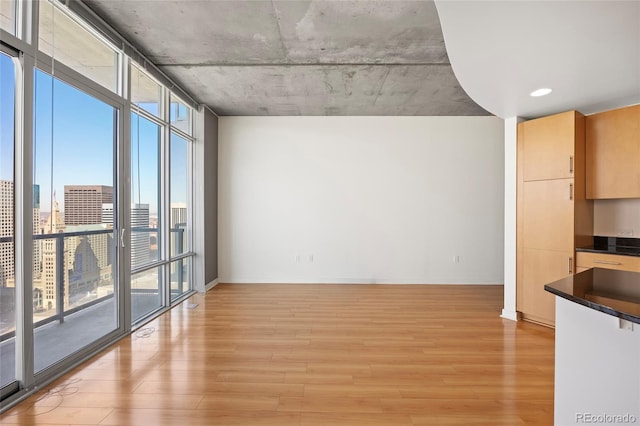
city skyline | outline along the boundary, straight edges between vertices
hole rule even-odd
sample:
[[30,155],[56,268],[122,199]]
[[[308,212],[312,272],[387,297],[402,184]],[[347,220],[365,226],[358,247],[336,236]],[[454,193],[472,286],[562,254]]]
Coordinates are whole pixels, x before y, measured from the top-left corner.
[[[0,56],[0,336],[0,384],[3,399],[31,389],[31,376],[37,385],[40,377],[47,377],[98,347],[131,324],[139,324],[191,289],[190,229],[178,223],[189,222],[191,191],[190,173],[193,108],[174,96],[182,91],[157,81],[147,73],[146,58],[139,67],[123,46],[100,30],[91,29],[67,2],[35,2],[33,9],[26,0],[0,0],[0,26],[3,32]],[[170,223],[176,223],[176,229],[169,229]],[[133,79],[137,68],[139,81]]]
[[[35,70],[35,76],[33,184],[40,187],[41,212],[50,212],[55,192],[60,210],[65,211],[64,201],[62,197],[65,185],[99,185],[116,187],[117,183],[115,176],[116,137],[114,130],[117,118],[117,109],[40,70]],[[158,215],[159,159],[159,126],[147,119],[132,113],[131,120],[131,190],[132,204],[150,204],[150,215]],[[0,59],[0,138],[0,179],[14,180],[14,93],[15,89],[14,64],[7,55],[1,54]],[[171,143],[171,199],[175,202],[186,202],[186,191],[187,161],[186,150],[175,149]],[[185,140],[172,133],[172,138],[177,138],[178,144]]]

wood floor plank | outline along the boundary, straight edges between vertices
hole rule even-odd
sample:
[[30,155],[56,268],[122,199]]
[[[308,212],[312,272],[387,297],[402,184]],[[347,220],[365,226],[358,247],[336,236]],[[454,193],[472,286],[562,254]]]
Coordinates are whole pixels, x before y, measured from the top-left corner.
[[554,330],[526,323],[517,323],[499,318],[503,294],[500,286],[380,285],[336,285],[220,284],[205,295],[193,295],[187,302],[199,305],[191,310],[181,304],[143,327],[150,333],[136,333],[117,342],[109,348],[0,416],[0,424],[45,425],[49,424],[162,425],[443,425],[545,425],[553,423]]
[[239,395],[207,394],[200,402],[196,408],[206,410],[229,411],[274,411],[278,408],[279,401],[279,397],[273,397],[254,395]]
[[300,426],[325,426],[330,425],[353,426],[387,426],[391,425],[396,426],[411,426],[414,424],[410,416],[406,415],[375,413],[377,414],[349,413],[302,413],[301,417]]
[[278,408],[279,411],[298,412],[316,412],[332,413],[336,412],[343,413],[382,413],[383,411],[379,398],[352,397],[334,396],[328,397],[281,397]]
[[249,413],[245,411],[193,410],[159,410],[137,409],[115,409],[99,425],[130,426],[173,426],[178,425],[201,426],[217,425],[222,426],[298,426],[300,422],[300,414],[296,413],[263,412],[257,411]]

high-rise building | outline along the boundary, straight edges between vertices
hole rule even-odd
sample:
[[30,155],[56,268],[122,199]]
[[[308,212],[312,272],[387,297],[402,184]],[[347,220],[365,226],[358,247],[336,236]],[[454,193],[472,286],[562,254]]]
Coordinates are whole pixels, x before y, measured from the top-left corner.
[[[112,266],[114,254],[113,235],[109,233],[83,235],[84,232],[99,231],[107,227],[102,224],[66,225],[58,207],[58,203],[54,199],[51,214],[44,224],[43,229],[43,234],[52,234],[50,238],[42,239],[42,275],[40,280],[34,280],[34,288],[40,288],[43,294],[42,301],[43,310],[50,310],[55,308],[62,293],[64,306],[68,308],[83,302],[83,298],[98,290],[102,283],[112,283]],[[60,276],[63,282],[58,282]],[[64,235],[55,236],[64,233]]]
[[179,226],[185,228],[187,223],[187,207],[186,203],[171,203],[170,226],[171,228],[175,228]]
[[[0,180],[0,238],[14,237],[14,183],[10,180]],[[14,247],[13,242],[8,241],[0,242],[0,287],[4,287],[8,285],[13,286],[14,270]],[[39,185],[34,185],[33,194],[33,234],[39,234],[40,208],[39,189]],[[33,259],[34,257],[33,270],[36,276],[40,273],[41,265],[41,246],[40,241],[35,241],[34,246]]]
[[[41,278],[38,282],[34,283],[34,287],[38,289],[38,283],[43,293],[42,305],[45,310],[50,310],[55,308],[58,294],[57,288],[58,266],[57,260],[59,255],[64,257],[62,264],[66,272],[68,260],[67,250],[62,249],[62,253],[58,253],[58,244],[55,238],[42,239],[42,271]],[[51,212],[43,227],[43,234],[54,234],[63,233],[65,229],[64,221],[60,213],[57,201],[53,198]],[[64,286],[68,287],[67,275],[63,270]]]
[[131,268],[134,269],[137,267],[149,262],[150,258],[149,204],[136,204],[131,207]]
[[[149,204],[133,204],[130,212],[131,240],[130,244],[131,250],[131,268],[134,269],[149,262],[150,258],[150,251],[151,237],[157,237],[157,232],[150,232],[150,223]],[[113,204],[102,204],[102,222],[106,227],[111,226],[114,222],[114,211]]]
[[101,223],[109,227],[113,228],[113,227],[115,223],[114,219],[114,215],[113,204],[111,203],[104,203],[103,205],[102,203]]
[[178,254],[186,252],[187,240],[186,230],[188,221],[187,212],[187,207],[186,203],[171,203],[170,220],[170,234],[171,254]]
[[75,225],[98,224],[103,223],[102,218],[102,205],[105,204],[113,203],[113,187],[98,185],[64,185],[64,216],[66,225]]
[[[72,306],[81,303],[99,292],[102,286],[112,289],[113,270],[112,266],[115,255],[115,247],[113,243],[113,232],[99,234],[79,235],[67,237],[65,243],[68,253],[65,261],[68,278],[65,282],[65,302]],[[89,224],[87,225],[74,225],[66,227],[66,232],[70,234],[106,230],[106,224]]]
[[[0,180],[0,238],[6,239],[8,237],[12,237],[14,233],[13,206],[13,181],[5,180]],[[14,277],[14,260],[13,243],[8,241],[0,242],[0,287],[6,287],[7,281]]]

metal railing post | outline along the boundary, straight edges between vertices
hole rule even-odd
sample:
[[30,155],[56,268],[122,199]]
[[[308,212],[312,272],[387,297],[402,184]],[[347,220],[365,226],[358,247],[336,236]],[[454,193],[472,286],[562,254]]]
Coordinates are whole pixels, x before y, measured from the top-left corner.
[[64,266],[64,235],[60,235],[56,236],[56,289],[57,293],[56,302],[56,316],[58,316],[60,324],[64,322],[64,273],[65,275]]
[[[178,284],[179,294],[183,294],[183,264],[184,260],[180,260],[178,266]],[[180,250],[180,254],[184,252],[183,247],[184,229],[178,228],[177,244]]]

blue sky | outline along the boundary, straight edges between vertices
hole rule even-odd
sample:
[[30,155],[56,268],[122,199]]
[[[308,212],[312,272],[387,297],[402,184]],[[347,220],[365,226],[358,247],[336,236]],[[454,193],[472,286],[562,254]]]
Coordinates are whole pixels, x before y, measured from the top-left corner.
[[14,115],[14,90],[15,78],[12,60],[7,56],[0,53],[0,179],[9,180],[13,180],[13,149],[14,127],[13,119]]
[[[54,189],[59,205],[63,208],[64,185],[98,185],[115,186],[114,175],[116,109],[111,106],[37,69],[35,77],[36,90],[35,103],[34,183],[40,185],[41,211],[49,211]],[[149,204],[151,214],[157,213],[158,193],[158,145],[159,131],[157,126],[149,120],[132,115],[132,178],[131,183],[132,203]],[[14,81],[12,60],[0,54],[0,94],[0,179],[13,179],[13,97]],[[187,142],[174,135],[171,146],[171,180],[172,202],[186,202],[186,176]]]
[[53,195],[52,190],[56,191],[56,199],[63,210],[64,185],[99,185],[114,186],[115,112],[114,108],[40,71],[36,70],[35,82],[34,183],[40,185],[41,203],[41,211],[49,211]]

